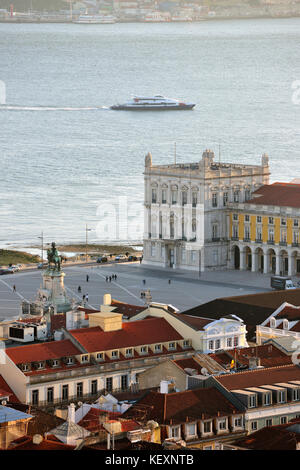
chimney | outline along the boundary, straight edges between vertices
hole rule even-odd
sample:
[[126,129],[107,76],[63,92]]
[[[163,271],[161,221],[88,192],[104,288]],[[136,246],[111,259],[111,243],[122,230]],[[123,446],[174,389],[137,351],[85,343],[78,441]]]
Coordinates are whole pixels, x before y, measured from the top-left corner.
[[32,439],[32,443],[35,445],[39,445],[42,441],[43,443],[43,436],[39,434],[35,434]]
[[68,420],[74,423],[75,423],[75,405],[76,404],[72,403],[68,406]]
[[111,295],[109,294],[104,294],[103,299],[103,305],[106,306],[111,306]]
[[169,386],[170,382],[166,380],[162,380],[160,383],[160,393],[163,394],[167,394],[169,391]]

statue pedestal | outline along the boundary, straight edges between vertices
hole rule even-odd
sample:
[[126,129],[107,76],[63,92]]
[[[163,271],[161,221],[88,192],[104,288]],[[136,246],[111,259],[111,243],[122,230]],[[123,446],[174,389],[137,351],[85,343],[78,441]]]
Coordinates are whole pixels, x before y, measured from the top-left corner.
[[42,275],[43,279],[43,283],[42,287],[39,291],[39,299],[46,303],[44,304],[53,305],[56,313],[65,313],[71,309],[71,305],[70,301],[67,296],[65,291],[64,282],[65,273],[59,270],[48,268]]

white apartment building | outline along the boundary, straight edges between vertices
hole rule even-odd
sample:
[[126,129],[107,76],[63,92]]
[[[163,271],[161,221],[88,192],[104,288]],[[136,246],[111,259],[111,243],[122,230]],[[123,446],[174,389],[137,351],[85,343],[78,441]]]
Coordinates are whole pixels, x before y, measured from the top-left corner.
[[150,152],[145,158],[145,168],[144,175],[145,187],[144,204],[145,208],[144,217],[144,251],[143,264],[161,267],[179,268],[200,271],[218,269],[226,269],[232,266],[231,254],[229,243],[229,230],[230,226],[229,209],[231,203],[244,202],[250,199],[253,192],[262,186],[269,183],[269,157],[264,154],[261,159],[261,165],[248,165],[216,162],[213,150],[204,150],[201,162],[164,165],[153,165]]

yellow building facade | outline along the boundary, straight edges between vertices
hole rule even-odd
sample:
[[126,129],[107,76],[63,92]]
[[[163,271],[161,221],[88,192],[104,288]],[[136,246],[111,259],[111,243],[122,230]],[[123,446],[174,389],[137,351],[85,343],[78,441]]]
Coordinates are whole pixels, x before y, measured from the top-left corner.
[[243,203],[231,204],[229,214],[230,263],[232,268],[244,270],[248,269],[254,272],[271,273],[278,275],[287,275],[292,276],[300,273],[300,184],[281,184],[277,183],[273,185],[264,186],[252,195],[252,199]]

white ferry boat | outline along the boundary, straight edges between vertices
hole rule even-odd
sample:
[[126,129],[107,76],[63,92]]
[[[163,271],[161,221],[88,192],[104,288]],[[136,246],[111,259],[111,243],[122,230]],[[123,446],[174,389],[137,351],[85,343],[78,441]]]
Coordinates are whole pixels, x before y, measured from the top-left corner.
[[117,18],[111,15],[82,15],[78,17],[78,19],[73,21],[73,23],[80,24],[111,24],[116,23]]
[[140,97],[136,96],[127,102],[123,104],[112,105],[109,109],[118,110],[142,111],[151,110],[187,110],[195,108],[195,104],[191,103],[184,103],[174,99],[170,99],[160,95],[158,95],[151,97]]
[[151,11],[153,12],[150,12],[146,15],[144,17],[144,21],[147,22],[166,22],[170,21],[170,14],[167,12]]

